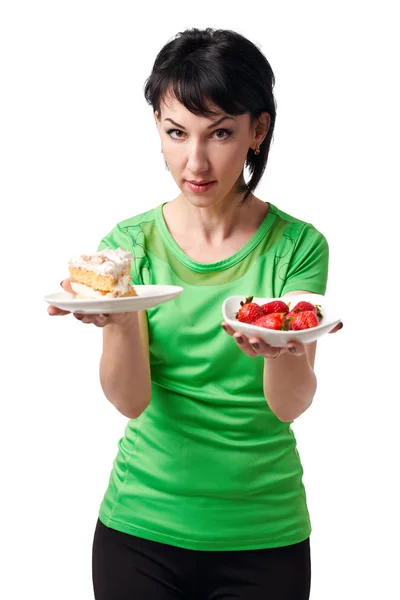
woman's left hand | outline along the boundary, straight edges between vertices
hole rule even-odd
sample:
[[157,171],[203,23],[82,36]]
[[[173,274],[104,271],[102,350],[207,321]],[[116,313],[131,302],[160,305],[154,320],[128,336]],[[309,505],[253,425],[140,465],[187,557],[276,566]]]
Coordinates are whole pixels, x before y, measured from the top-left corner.
[[[292,340],[283,348],[274,347],[263,342],[260,338],[254,337],[247,338],[245,335],[239,332],[235,332],[226,322],[222,322],[221,325],[228,335],[232,336],[240,349],[246,354],[251,357],[261,356],[272,359],[277,358],[283,354],[289,353],[299,357],[305,353],[305,349],[304,345],[297,341]],[[334,333],[338,331],[344,326],[341,322],[329,333]]]
[[227,323],[223,322],[221,325],[228,335],[232,336],[240,349],[250,357],[263,356],[261,357],[273,359],[277,358],[284,353],[291,353],[298,356],[304,354],[305,350],[304,345],[296,341],[290,341],[285,348],[274,347],[267,344],[257,337],[253,337],[247,338],[244,334],[234,331]]

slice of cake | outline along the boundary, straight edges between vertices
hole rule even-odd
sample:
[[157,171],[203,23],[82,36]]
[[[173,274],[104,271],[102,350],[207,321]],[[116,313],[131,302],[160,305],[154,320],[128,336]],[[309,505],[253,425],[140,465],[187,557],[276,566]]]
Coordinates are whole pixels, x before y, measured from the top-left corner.
[[79,299],[90,299],[113,298],[133,296],[137,296],[135,289],[130,283],[131,279],[130,270],[132,260],[134,260],[132,255],[121,248],[115,249],[108,248],[91,255],[83,254],[68,261],[68,267],[70,276],[71,286]]

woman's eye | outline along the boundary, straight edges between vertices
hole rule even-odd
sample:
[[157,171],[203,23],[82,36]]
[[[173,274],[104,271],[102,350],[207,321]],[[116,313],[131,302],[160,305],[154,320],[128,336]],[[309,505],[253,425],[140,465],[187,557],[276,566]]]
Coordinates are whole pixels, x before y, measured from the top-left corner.
[[224,129],[219,129],[214,132],[214,135],[218,138],[216,139],[222,140],[227,139],[232,133],[231,131]]
[[172,129],[167,132],[169,136],[173,139],[182,139],[183,136],[179,135],[185,133],[180,130],[176,129]]

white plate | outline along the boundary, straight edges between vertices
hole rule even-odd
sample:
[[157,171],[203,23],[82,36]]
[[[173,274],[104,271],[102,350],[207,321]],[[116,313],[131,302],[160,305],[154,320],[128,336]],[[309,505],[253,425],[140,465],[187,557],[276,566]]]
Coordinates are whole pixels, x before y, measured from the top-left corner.
[[134,297],[118,298],[91,299],[85,300],[75,298],[75,296],[64,291],[45,296],[44,300],[49,304],[63,310],[76,313],[95,314],[109,314],[114,313],[139,311],[153,308],[174,298],[183,292],[183,288],[178,286],[168,285],[134,285],[135,289],[138,295]]
[[240,302],[246,299],[242,296],[230,296],[223,302],[222,311],[224,321],[236,331],[242,333],[247,337],[258,337],[266,343],[275,347],[285,347],[288,342],[294,340],[304,344],[313,342],[333,329],[341,320],[336,311],[331,305],[325,296],[314,294],[300,294],[281,298],[264,298],[254,297],[252,300],[260,305],[275,300],[282,300],[293,308],[297,302],[304,300],[321,306],[321,310],[323,317],[319,325],[313,328],[297,331],[281,331],[264,328],[240,322],[234,317],[240,307]]

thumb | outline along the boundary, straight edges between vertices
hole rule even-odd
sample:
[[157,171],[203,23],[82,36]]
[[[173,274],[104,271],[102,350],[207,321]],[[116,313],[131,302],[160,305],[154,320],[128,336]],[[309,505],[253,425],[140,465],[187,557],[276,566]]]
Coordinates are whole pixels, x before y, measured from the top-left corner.
[[299,342],[295,340],[291,340],[293,341],[288,342],[286,349],[292,354],[299,356],[304,355],[305,351],[304,345]]
[[67,292],[71,294],[76,295],[71,286],[70,279],[66,279],[61,281],[60,286]]
[[340,322],[328,333],[336,333],[338,331],[343,327],[343,323],[341,322]]

